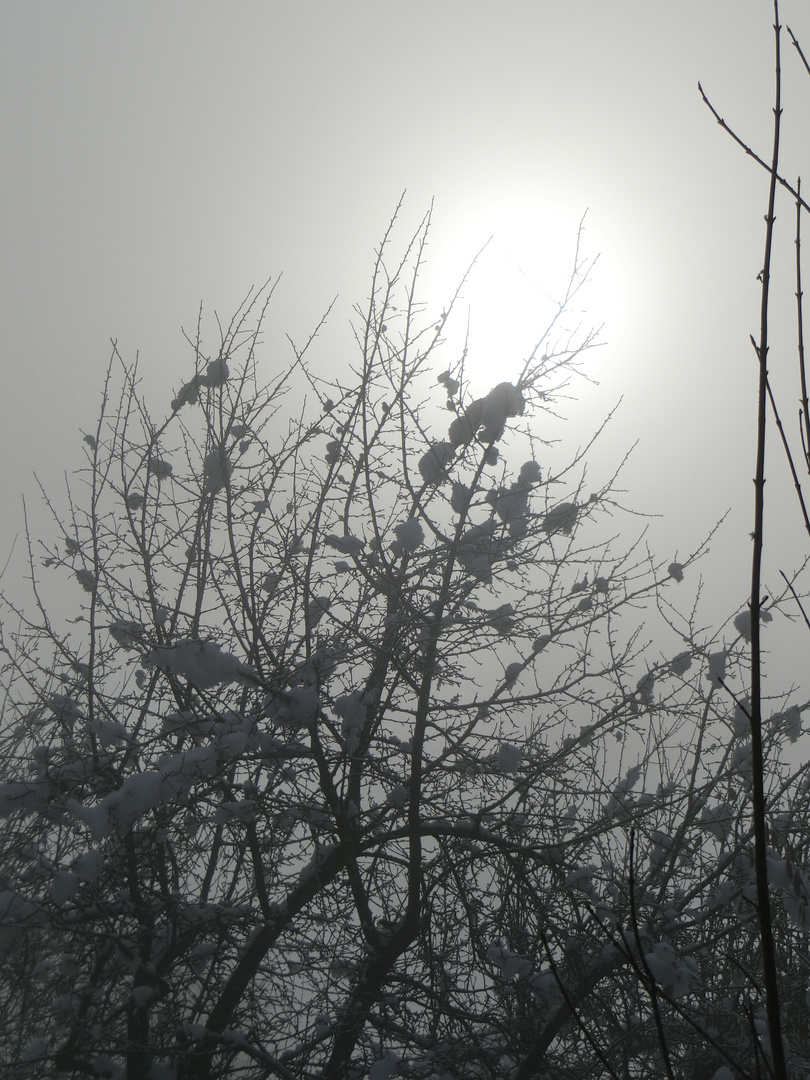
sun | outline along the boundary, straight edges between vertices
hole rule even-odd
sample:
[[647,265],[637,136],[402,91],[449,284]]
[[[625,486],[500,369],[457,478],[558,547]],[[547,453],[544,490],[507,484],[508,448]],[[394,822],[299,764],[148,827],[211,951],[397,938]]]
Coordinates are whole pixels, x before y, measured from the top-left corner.
[[498,202],[464,217],[443,238],[429,286],[431,309],[437,304],[446,311],[472,259],[476,261],[460,291],[448,329],[453,339],[451,346],[470,329],[465,365],[469,379],[482,384],[516,377],[558,311],[573,273],[579,236],[579,266],[590,269],[587,282],[575,296],[566,315],[539,350],[546,353],[571,330],[604,327],[613,336],[621,316],[621,279],[586,212],[578,217],[562,207]]

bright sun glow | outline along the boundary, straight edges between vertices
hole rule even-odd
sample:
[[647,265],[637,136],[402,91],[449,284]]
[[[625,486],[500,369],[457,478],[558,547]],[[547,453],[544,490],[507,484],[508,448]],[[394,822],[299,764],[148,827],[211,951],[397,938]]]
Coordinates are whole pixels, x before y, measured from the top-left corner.
[[[472,258],[491,237],[461,291],[449,333],[454,342],[463,335],[469,311],[470,346],[466,362],[468,376],[480,384],[515,378],[556,312],[557,302],[563,300],[573,268],[580,219],[556,208],[510,204],[499,205],[467,219],[447,238],[430,287],[431,304],[447,305]],[[582,230],[579,257],[583,268],[597,259],[586,284],[572,301],[569,314],[558,324],[541,353],[563,342],[571,330],[604,327],[607,334],[615,336],[621,314],[619,275],[586,214]]]

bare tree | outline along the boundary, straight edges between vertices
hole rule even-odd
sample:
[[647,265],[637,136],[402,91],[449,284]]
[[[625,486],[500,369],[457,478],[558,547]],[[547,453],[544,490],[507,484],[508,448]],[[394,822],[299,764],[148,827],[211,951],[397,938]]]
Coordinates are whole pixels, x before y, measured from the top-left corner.
[[[622,542],[615,471],[591,482],[585,464],[596,440],[564,459],[546,431],[593,336],[569,327],[569,309],[588,269],[578,257],[557,312],[511,382],[472,386],[461,352],[438,363],[455,305],[435,317],[417,301],[429,217],[392,262],[392,222],[376,255],[369,304],[356,312],[354,362],[323,376],[312,358],[318,332],[268,384],[258,356],[275,286],[250,294],[209,355],[198,328],[192,376],[155,420],[132,369],[113,351],[99,419],[65,508],[49,500],[59,538],[51,547],[29,539],[34,614],[5,603],[1,927],[4,1074],[168,1080],[215,1078],[474,1077],[704,1075],[707,1058],[748,1078],[759,1074],[761,975],[752,893],[751,746],[740,708],[722,689],[745,657],[742,622],[728,642],[667,600],[702,552],[657,563],[637,534]],[[788,976],[798,983],[806,971],[806,880],[793,833],[773,859],[780,872],[777,930]],[[801,728],[801,712],[784,704],[763,728],[770,806],[807,822],[807,786],[781,757]],[[79,614],[60,623],[48,614],[49,575],[71,579]],[[810,1063],[806,1030],[793,1051]]]

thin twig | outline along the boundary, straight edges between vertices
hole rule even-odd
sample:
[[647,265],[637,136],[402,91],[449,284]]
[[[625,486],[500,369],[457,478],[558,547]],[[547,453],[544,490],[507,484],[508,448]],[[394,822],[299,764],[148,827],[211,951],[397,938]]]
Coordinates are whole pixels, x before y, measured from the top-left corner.
[[8,555],[0,573],[0,580],[4,576],[13,555],[14,550],[18,538],[18,534],[16,534],[13,541]]
[[800,610],[808,629],[810,629],[810,619],[805,611],[800,599],[793,586],[783,571],[779,570]]
[[783,446],[793,480],[797,496],[807,532],[810,536],[810,519],[800,483],[789,444],[784,430],[769,380],[766,374],[766,389],[777,427]]
[[[698,89],[704,102],[715,118],[717,122],[723,129],[745,152],[749,156],[768,172],[772,173],[772,167],[761,157],[740,137],[736,133],[720,115],[709,100],[699,81]],[[788,191],[799,203],[803,209],[810,212],[810,205],[804,200],[793,186],[777,172],[774,175],[777,183]]]
[[788,25],[787,31],[791,38],[793,44],[799,54],[807,72],[810,74],[810,65],[798,41],[793,33],[792,29]]

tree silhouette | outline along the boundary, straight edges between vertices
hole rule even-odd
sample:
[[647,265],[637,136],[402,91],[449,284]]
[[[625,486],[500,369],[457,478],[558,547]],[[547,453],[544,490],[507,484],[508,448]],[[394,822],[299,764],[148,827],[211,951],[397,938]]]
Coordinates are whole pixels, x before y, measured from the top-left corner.
[[[1,927],[4,1074],[168,1080],[225,1077],[472,1077],[707,1076],[724,1067],[759,1075],[761,988],[749,814],[751,755],[744,714],[720,685],[745,660],[744,635],[726,642],[668,600],[705,550],[656,562],[635,530],[625,542],[615,470],[592,485],[585,465],[600,435],[565,459],[546,434],[593,335],[570,329],[569,312],[588,269],[578,257],[557,311],[513,380],[477,388],[467,376],[464,350],[439,362],[455,303],[436,318],[417,299],[430,217],[393,258],[395,216],[376,255],[368,307],[356,311],[353,361],[324,376],[313,359],[317,333],[267,382],[260,350],[275,285],[251,293],[209,354],[198,329],[192,374],[157,420],[139,389],[138,373],[113,350],[99,419],[64,509],[49,499],[59,540],[50,546],[30,541],[33,615],[5,602]],[[793,831],[773,860],[779,910],[774,917],[785,974],[798,988],[807,971],[807,880]],[[807,789],[781,753],[801,732],[801,711],[783,704],[763,727],[770,812],[807,823]],[[60,622],[48,615],[47,575],[71,579],[78,614]],[[806,1023],[792,1050],[810,1067]]]

